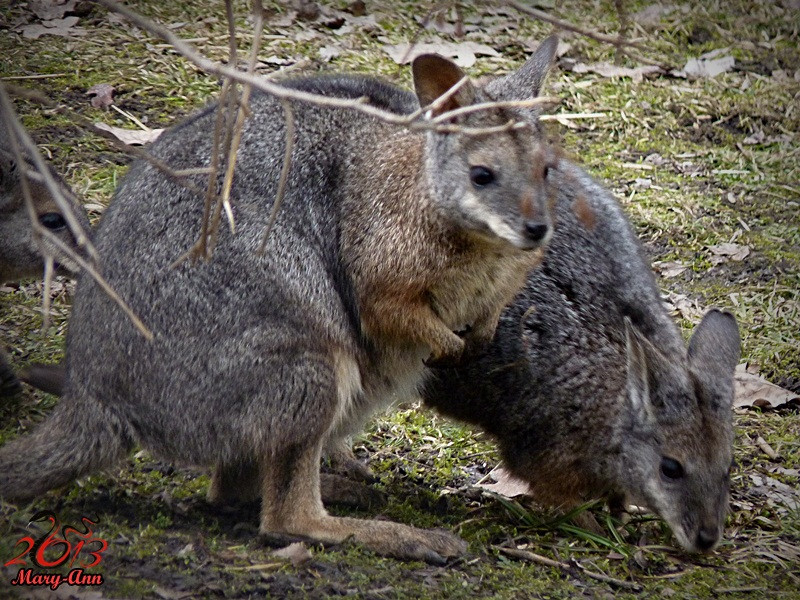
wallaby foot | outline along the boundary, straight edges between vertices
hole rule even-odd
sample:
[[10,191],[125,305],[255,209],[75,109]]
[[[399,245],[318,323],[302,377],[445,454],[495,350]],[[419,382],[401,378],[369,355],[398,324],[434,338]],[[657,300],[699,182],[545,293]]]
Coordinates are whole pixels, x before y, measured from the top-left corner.
[[369,485],[338,475],[326,473],[321,473],[320,478],[321,495],[323,504],[341,505],[365,510],[377,508],[385,504],[385,495]]
[[260,476],[257,463],[253,460],[242,460],[229,465],[217,464],[212,475],[211,484],[207,493],[207,501],[216,506],[231,504],[238,502],[250,502],[258,499],[261,493]]
[[62,363],[52,364],[34,363],[27,368],[20,371],[19,376],[20,380],[34,387],[43,391],[57,396],[61,396],[63,392],[63,386],[65,378],[65,365]]
[[296,446],[268,455],[262,464],[262,506],[260,532],[268,538],[277,535],[297,536],[325,544],[337,544],[350,539],[379,554],[406,559],[422,560],[436,564],[443,564],[447,558],[463,554],[466,550],[466,543],[455,535],[441,530],[424,530],[386,521],[379,521],[330,516],[324,511],[320,490],[319,464],[321,448],[302,448]]
[[8,360],[5,352],[0,348],[0,398],[10,398],[22,393],[22,388],[20,382],[14,373]]
[[376,481],[376,478],[368,466],[358,459],[354,455],[349,438],[344,438],[327,446],[325,452],[325,456],[332,472],[357,481],[372,482]]

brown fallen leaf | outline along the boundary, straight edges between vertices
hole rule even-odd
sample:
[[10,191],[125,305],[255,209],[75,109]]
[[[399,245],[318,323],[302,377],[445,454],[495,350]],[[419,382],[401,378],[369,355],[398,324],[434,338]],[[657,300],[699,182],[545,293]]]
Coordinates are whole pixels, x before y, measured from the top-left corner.
[[113,96],[115,92],[115,88],[111,84],[101,83],[93,86],[87,90],[86,94],[92,96],[90,102],[92,106],[96,108],[107,107],[113,104]]
[[293,567],[300,567],[308,562],[313,558],[311,553],[303,542],[295,542],[285,547],[272,552],[272,556],[290,561]]
[[708,247],[712,254],[711,263],[715,266],[729,261],[741,262],[750,254],[750,247],[746,245],[742,245],[734,243],[723,243]]
[[74,26],[80,18],[75,16],[71,16],[60,19],[55,19],[41,22],[40,24],[35,24],[27,25],[21,28],[22,36],[27,39],[37,39],[43,35],[52,35],[64,37],[75,36],[82,36],[88,33],[86,29]]
[[800,395],[769,382],[758,374],[757,368],[746,363],[738,365],[734,374],[734,382],[735,390],[734,407],[777,408],[789,404],[800,404]]
[[463,68],[468,68],[476,63],[476,55],[501,56],[496,50],[486,45],[473,42],[451,43],[453,42],[443,42],[416,44],[403,43],[395,45],[384,45],[383,50],[398,64],[406,64],[412,62],[414,58],[422,54],[433,53],[452,58],[456,64]]
[[697,301],[690,300],[687,295],[673,292],[669,292],[665,297],[664,301],[669,311],[678,313],[682,317],[693,323],[698,323],[704,311],[698,304]]
[[133,130],[114,127],[101,122],[95,122],[95,127],[109,132],[122,142],[129,145],[144,145],[152,142],[156,140],[165,129]]
[[644,65],[633,68],[626,67],[622,67],[605,62],[592,64],[587,64],[580,62],[576,62],[572,67],[572,71],[579,73],[584,73],[593,72],[607,78],[618,77],[629,77],[635,82],[641,82],[645,75],[660,73],[664,73],[660,67],[652,65]]
[[659,25],[662,17],[670,14],[675,11],[676,7],[672,5],[664,5],[656,3],[648,6],[641,10],[631,15],[631,19],[635,22],[644,27]]
[[476,486],[481,488],[508,498],[512,498],[524,495],[530,495],[530,489],[527,483],[515,477],[502,466],[497,466],[488,474],[497,482],[492,484],[480,483]]
[[679,276],[688,269],[688,266],[679,262],[671,261],[658,261],[653,263],[653,267],[663,278],[673,278]]

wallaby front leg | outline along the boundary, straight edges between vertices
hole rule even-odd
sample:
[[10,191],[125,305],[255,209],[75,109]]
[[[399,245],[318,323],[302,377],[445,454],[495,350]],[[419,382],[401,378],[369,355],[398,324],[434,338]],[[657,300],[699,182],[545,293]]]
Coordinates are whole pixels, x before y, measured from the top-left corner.
[[12,397],[22,392],[22,387],[12,368],[4,350],[0,347],[0,397]]
[[266,455],[261,468],[262,478],[262,506],[260,530],[266,537],[273,533],[280,535],[297,536],[325,543],[339,543],[351,539],[380,554],[401,558],[421,560],[441,564],[448,557],[462,554],[467,549],[464,541],[443,530],[421,530],[395,523],[329,516],[323,507],[321,498],[319,465],[322,443],[311,446],[297,445],[281,448]]
[[464,340],[448,328],[424,298],[410,299],[401,295],[374,297],[366,304],[362,313],[368,332],[399,341],[407,340],[427,345],[431,350],[430,358],[425,361],[430,366],[457,363],[464,349]]
[[478,355],[491,343],[495,333],[503,307],[501,306],[497,311],[483,315],[473,323],[471,329],[464,335],[465,347],[463,357],[465,359]]

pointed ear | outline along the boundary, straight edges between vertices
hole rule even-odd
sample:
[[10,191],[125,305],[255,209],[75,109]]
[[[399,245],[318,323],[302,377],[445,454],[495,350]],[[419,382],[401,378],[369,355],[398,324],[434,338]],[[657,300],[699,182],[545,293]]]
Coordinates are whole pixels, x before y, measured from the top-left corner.
[[741,353],[740,333],[735,318],[730,313],[712,309],[703,318],[690,339],[688,353],[689,359],[693,366],[702,367],[718,373],[731,375],[739,361]]
[[554,59],[558,44],[558,38],[555,34],[540,43],[535,52],[520,69],[504,77],[494,80],[486,86],[486,91],[497,100],[524,100],[533,98],[539,95],[541,88]]
[[627,396],[632,413],[640,423],[649,423],[655,421],[654,409],[651,402],[648,368],[648,363],[645,345],[647,341],[642,339],[633,326],[629,318],[625,317],[626,356],[627,368]]
[[702,390],[699,400],[709,402],[712,409],[724,408],[729,409],[733,399],[733,374],[741,355],[741,343],[739,330],[735,318],[730,313],[712,309],[703,318],[701,322],[696,328],[689,342],[688,355],[690,367]]
[[[412,64],[412,70],[415,89],[421,107],[428,106],[462,80],[465,76],[462,70],[453,62],[441,56],[434,54],[424,54],[415,58]],[[434,117],[447,111],[472,104],[475,96],[475,90],[472,84],[467,80],[443,105],[434,111]]]

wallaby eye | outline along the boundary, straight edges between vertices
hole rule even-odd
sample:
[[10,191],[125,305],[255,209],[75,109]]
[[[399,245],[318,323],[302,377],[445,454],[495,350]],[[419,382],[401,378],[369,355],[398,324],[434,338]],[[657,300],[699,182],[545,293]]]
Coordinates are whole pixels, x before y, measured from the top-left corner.
[[472,184],[476,187],[483,187],[492,183],[495,181],[495,174],[489,168],[482,166],[474,166],[470,168],[469,174]]
[[546,165],[543,170],[543,179],[547,179],[549,175],[550,171],[550,167],[547,165]]
[[62,215],[55,212],[47,213],[40,216],[39,220],[42,226],[53,231],[57,231],[66,227],[66,223]]
[[682,465],[677,461],[671,458],[662,457],[660,467],[661,473],[666,479],[675,480],[682,478],[684,475],[684,471]]

